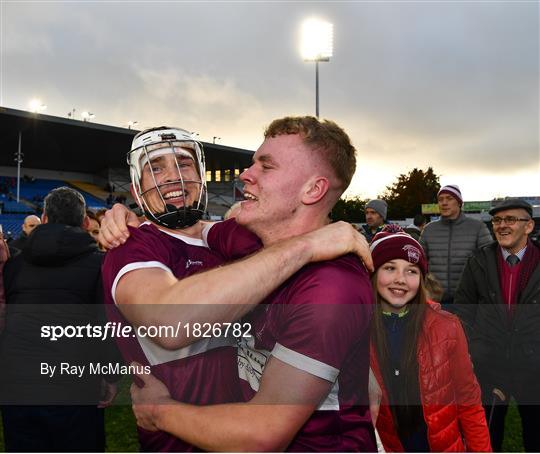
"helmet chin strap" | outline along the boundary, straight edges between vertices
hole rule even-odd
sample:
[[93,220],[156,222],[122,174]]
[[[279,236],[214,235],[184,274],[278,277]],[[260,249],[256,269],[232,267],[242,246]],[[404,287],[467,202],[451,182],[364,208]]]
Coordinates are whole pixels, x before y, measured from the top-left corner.
[[[148,218],[154,222],[162,226],[173,230],[186,228],[192,226],[202,219],[205,213],[204,210],[196,206],[187,206],[186,203],[185,193],[183,196],[183,206],[178,208],[171,204],[167,203],[160,191],[160,187],[178,183],[174,181],[168,182],[150,189],[140,194],[140,201],[143,202],[141,207]],[[146,194],[154,190],[158,193],[161,200],[164,205],[163,211],[157,212],[153,212],[147,202]],[[182,180],[182,192],[184,192],[184,183]]]
[[166,204],[166,211],[159,213],[153,213],[148,210],[145,210],[145,214],[161,226],[171,229],[180,229],[190,227],[197,223],[202,218],[204,213],[201,210],[190,207],[186,207],[176,208],[174,205]]

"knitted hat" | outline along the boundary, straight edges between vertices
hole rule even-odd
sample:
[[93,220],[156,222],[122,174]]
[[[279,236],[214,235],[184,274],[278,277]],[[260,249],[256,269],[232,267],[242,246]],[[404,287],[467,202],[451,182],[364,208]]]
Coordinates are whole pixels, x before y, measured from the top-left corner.
[[416,240],[406,233],[397,225],[388,225],[380,232],[375,235],[371,243],[370,248],[375,269],[376,270],[385,263],[394,259],[402,259],[419,266],[421,272],[425,275],[428,271],[428,263],[423,248]]
[[446,185],[441,188],[438,192],[437,197],[442,194],[448,194],[453,197],[457,200],[460,206],[463,204],[463,198],[460,190],[458,186],[456,185]]
[[387,217],[387,205],[386,201],[379,199],[374,199],[372,200],[371,200],[366,204],[365,209],[370,208],[377,212],[379,214],[380,214],[384,221]]

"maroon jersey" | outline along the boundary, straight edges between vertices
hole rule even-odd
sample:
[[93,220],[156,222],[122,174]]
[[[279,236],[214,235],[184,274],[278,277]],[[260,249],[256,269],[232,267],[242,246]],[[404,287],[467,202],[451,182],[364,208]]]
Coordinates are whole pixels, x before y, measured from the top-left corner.
[[[134,360],[143,365],[150,365],[153,374],[164,382],[173,398],[183,402],[203,405],[242,401],[236,363],[237,359],[236,339],[230,338],[206,338],[178,350],[167,350],[157,345],[148,338],[139,336],[116,339],[127,364]],[[121,277],[131,270],[147,268],[160,268],[170,272],[177,278],[183,278],[202,270],[216,267],[223,263],[221,256],[207,248],[202,240],[192,238],[159,230],[155,225],[146,222],[137,229],[130,228],[130,238],[123,246],[112,250],[107,253],[102,269],[105,297],[111,321],[129,324],[116,307],[114,299],[117,284]],[[194,451],[194,447],[164,432],[150,432],[139,428],[139,438],[142,451],[158,451],[167,452]]]
[[[266,301],[243,321],[251,323],[253,338],[241,340],[238,353],[238,367],[245,398],[249,401],[256,393],[267,360],[270,354],[286,363],[332,383],[331,390],[288,447],[287,451],[376,451],[375,438],[368,405],[369,344],[369,327],[373,304],[372,290],[367,272],[355,256],[346,256],[335,260],[307,265],[269,296]],[[253,241],[253,237],[234,222],[227,221],[213,226],[207,236],[209,246],[218,250],[227,260],[238,255],[238,250],[245,251]]]

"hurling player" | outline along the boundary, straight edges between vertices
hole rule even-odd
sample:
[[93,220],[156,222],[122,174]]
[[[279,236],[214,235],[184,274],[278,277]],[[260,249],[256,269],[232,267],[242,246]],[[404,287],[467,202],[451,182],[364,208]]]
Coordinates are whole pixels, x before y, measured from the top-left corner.
[[[267,299],[266,303],[245,318],[253,327],[254,337],[242,340],[239,349],[239,374],[247,404],[227,404],[199,407],[181,404],[163,405],[158,403],[173,403],[166,389],[152,377],[141,377],[146,383],[145,388],[131,387],[139,425],[149,430],[165,430],[206,450],[230,450],[371,451],[376,448],[367,404],[368,356],[369,343],[368,336],[372,297],[367,272],[355,258],[346,256],[335,260],[309,265],[298,272]],[[325,225],[330,211],[350,182],[355,169],[355,151],[344,131],[331,121],[320,122],[312,117],[276,119],[265,132],[265,140],[255,155],[253,165],[240,176],[245,184],[246,198],[235,220],[215,224],[207,233],[207,243],[229,260],[242,250],[246,235],[237,224],[247,227],[260,237],[265,247],[271,248],[291,238]],[[235,280],[249,280],[256,286],[262,284],[248,272]],[[226,293],[236,285],[232,280],[225,288]],[[264,279],[272,278],[268,272]]]
[[[224,263],[223,254],[210,250],[202,239],[205,226],[200,220],[206,208],[205,166],[201,145],[185,130],[162,127],[144,131],[135,136],[131,151],[128,156],[134,196],[149,221],[136,228],[129,228],[129,238],[122,247],[114,249],[107,254],[103,267],[105,295],[113,322],[143,326],[196,322],[203,323],[238,319],[307,262],[324,260],[349,252],[366,252],[367,246],[351,227],[344,224],[327,226],[323,229],[270,247],[245,260],[201,274],[201,270],[213,268]],[[236,339],[222,336],[197,340],[182,330],[176,338],[162,336],[155,341],[140,335],[118,338],[125,360],[152,366],[152,372],[165,383],[167,391],[173,399],[200,405],[242,401],[236,357]],[[139,435],[142,450],[155,451],[184,451],[193,449],[191,445],[162,431],[147,431],[141,428]],[[254,235],[241,231],[235,243],[235,252],[245,254],[261,247]]]

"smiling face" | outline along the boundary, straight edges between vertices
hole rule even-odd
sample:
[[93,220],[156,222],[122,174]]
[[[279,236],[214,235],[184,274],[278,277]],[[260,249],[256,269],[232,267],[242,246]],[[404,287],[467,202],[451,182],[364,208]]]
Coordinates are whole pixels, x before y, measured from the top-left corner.
[[420,285],[421,272],[418,266],[402,259],[394,259],[385,263],[377,269],[376,280],[377,291],[382,300],[381,304],[384,311],[398,313],[402,311],[408,302],[413,300],[417,293]]
[[313,159],[309,156],[314,154],[303,142],[299,134],[285,134],[267,138],[255,153],[252,165],[239,176],[244,183],[244,195],[246,200],[242,202],[240,210],[236,217],[238,223],[247,227],[255,233],[262,237],[284,229],[290,219],[294,217],[301,206],[304,186],[314,171]]
[[511,253],[517,253],[526,245],[528,236],[533,230],[534,226],[534,222],[530,217],[526,210],[522,209],[509,209],[496,212],[493,216],[499,218],[514,217],[520,219],[529,219],[526,221],[522,221],[518,220],[515,224],[509,225],[504,221],[497,225],[493,225],[493,230],[497,241],[499,245]]
[[451,219],[457,219],[459,216],[461,210],[460,205],[457,199],[446,193],[442,193],[437,198],[441,216]]
[[191,206],[198,200],[201,180],[197,171],[194,159],[189,149],[178,147],[171,148],[167,145],[166,147],[156,145],[147,147],[147,153],[142,155],[141,161],[143,162],[141,182],[141,195],[151,212],[160,213],[166,210],[165,204],[180,208],[184,206]]

